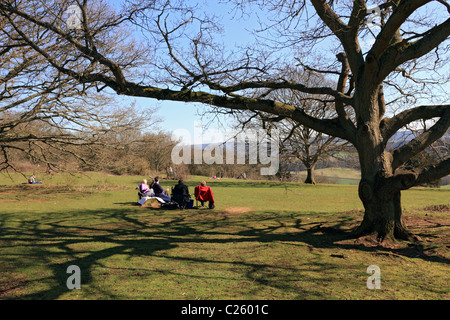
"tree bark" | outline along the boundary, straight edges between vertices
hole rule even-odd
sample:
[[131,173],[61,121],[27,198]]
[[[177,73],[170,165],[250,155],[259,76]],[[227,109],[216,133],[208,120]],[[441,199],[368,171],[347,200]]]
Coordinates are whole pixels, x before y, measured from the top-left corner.
[[359,186],[359,196],[364,206],[365,211],[362,223],[355,231],[357,236],[375,234],[378,240],[410,239],[410,234],[402,220],[401,197],[400,191],[413,187],[416,178],[413,173],[399,173],[394,171],[392,154],[385,151],[386,143],[380,129],[380,123],[383,113],[383,107],[380,103],[379,97],[380,89],[366,79],[361,92],[365,92],[365,95],[355,94],[355,108],[359,111],[357,141],[356,147],[358,151],[361,169],[361,180]]
[[379,241],[400,239],[405,240],[411,239],[411,234],[406,227],[402,219],[401,195],[401,191],[395,191],[389,192],[386,187],[389,180],[384,178],[373,183],[370,183],[365,180],[361,180],[359,187],[359,194],[360,198],[363,203],[365,210],[363,221],[355,231],[355,236],[362,236],[371,234],[375,234]]

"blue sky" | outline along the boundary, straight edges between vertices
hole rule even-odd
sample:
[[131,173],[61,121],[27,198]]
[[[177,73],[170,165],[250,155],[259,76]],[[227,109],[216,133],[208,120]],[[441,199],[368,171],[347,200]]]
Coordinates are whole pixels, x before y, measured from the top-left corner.
[[[162,122],[159,127],[164,131],[171,132],[182,129],[189,131],[193,136],[194,125],[196,121],[202,121],[200,114],[209,107],[194,103],[186,103],[166,101],[158,101],[146,98],[135,98],[138,107],[145,109],[148,107],[158,107],[157,116],[161,118]],[[200,0],[202,4],[201,8],[205,10],[212,11],[222,18],[221,22],[224,28],[224,34],[222,38],[223,42],[231,46],[234,44],[244,44],[252,40],[247,35],[246,29],[258,28],[257,22],[254,15],[238,20],[231,20],[231,14],[225,6],[214,0]],[[230,119],[226,119],[221,122],[221,126],[226,126],[233,123]],[[217,122],[210,125],[210,128],[218,127]],[[441,92],[437,95],[445,98],[446,94]],[[207,123],[209,119],[203,119],[203,123]]]
[[[165,132],[173,132],[182,129],[189,131],[193,137],[194,127],[196,121],[201,121],[206,126],[209,121],[208,117],[204,117],[202,118],[200,114],[206,106],[198,104],[168,101],[156,101],[152,99],[144,98],[137,98],[135,100],[138,107],[143,110],[148,110],[148,107],[152,108],[157,106],[158,110],[155,114],[155,116],[161,118],[161,123],[158,124],[158,127]],[[204,141],[208,143],[213,141]],[[223,124],[225,120],[221,122]]]
[[[188,103],[168,101],[158,101],[146,98],[133,98],[136,102],[137,106],[141,108],[152,107],[158,107],[157,116],[161,118],[162,122],[159,127],[165,131],[172,132],[180,129],[184,129],[190,132],[193,137],[194,125],[196,121],[202,121],[205,126],[209,123],[209,129],[212,130],[221,126],[223,130],[231,124],[230,119],[214,114],[210,117],[205,116],[202,118],[200,114],[204,114],[204,111],[210,110],[208,106],[196,103]],[[235,20],[231,21],[231,16],[232,12],[229,12],[225,5],[221,4],[217,1],[205,0],[201,0],[202,4],[201,8],[213,12],[217,15],[223,18],[220,23],[224,26],[224,33],[221,40],[228,45],[241,44],[247,43],[250,39],[246,34],[245,29],[250,28],[256,21],[254,16],[246,16],[246,19],[239,22]],[[206,141],[207,144],[212,141]]]

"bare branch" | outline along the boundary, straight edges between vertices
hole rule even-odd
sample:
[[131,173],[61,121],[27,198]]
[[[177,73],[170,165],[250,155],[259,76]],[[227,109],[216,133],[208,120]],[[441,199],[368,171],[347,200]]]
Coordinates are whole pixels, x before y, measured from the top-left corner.
[[355,8],[350,22],[352,24],[350,29],[339,17],[332,9],[326,0],[311,0],[312,3],[316,11],[320,17],[331,30],[339,39],[346,52],[352,72],[356,75],[360,72],[360,68],[364,63],[363,56],[357,40],[356,41],[356,36],[358,29],[358,25],[357,20],[362,19],[362,10],[363,6],[361,1],[357,1],[355,4]]
[[386,22],[384,26],[378,35],[376,40],[370,51],[370,55],[374,56],[375,59],[378,59],[390,44],[396,33],[400,27],[413,12],[417,9],[431,1],[432,0],[407,0],[398,2],[397,6],[395,6],[392,14]]
[[401,147],[393,152],[393,159],[392,166],[394,170],[402,164],[429,146],[435,141],[442,137],[448,130],[450,123],[450,108],[447,108],[445,112],[441,118],[429,129],[424,132]]
[[440,117],[450,108],[450,105],[438,105],[434,106],[419,106],[414,108],[408,109],[402,112],[391,118],[383,119],[380,125],[381,130],[383,138],[386,141],[390,139],[398,130],[410,123],[419,120],[428,120],[433,118]]
[[431,166],[420,169],[416,176],[416,181],[415,179],[414,185],[421,185],[425,183],[433,181],[446,176],[450,174],[450,158],[447,158],[447,159],[443,161],[436,165]]

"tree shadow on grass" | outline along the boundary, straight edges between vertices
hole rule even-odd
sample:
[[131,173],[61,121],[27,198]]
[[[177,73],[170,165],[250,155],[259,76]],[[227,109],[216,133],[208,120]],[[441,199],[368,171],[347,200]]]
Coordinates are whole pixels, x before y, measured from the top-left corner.
[[[28,217],[20,221],[13,213],[4,213],[0,215],[0,249],[3,253],[0,262],[4,274],[9,274],[19,279],[0,286],[0,298],[39,299],[51,300],[59,298],[69,291],[66,282],[69,276],[66,269],[71,265],[77,265],[82,271],[82,285],[86,286],[96,281],[92,272],[96,267],[103,266],[102,262],[120,254],[129,257],[161,257],[161,253],[170,251],[186,244],[213,245],[248,243],[260,244],[286,242],[291,244],[306,245],[313,249],[351,249],[369,252],[378,252],[409,257],[416,257],[432,262],[449,263],[448,259],[435,255],[426,255],[420,247],[405,247],[394,249],[379,247],[369,247],[351,241],[351,227],[355,220],[354,216],[343,217],[330,223],[325,219],[309,222],[304,216],[292,214],[290,217],[276,212],[248,213],[240,215],[230,215],[225,212],[213,211],[200,215],[198,210],[170,210],[143,208],[137,211],[125,208],[66,212],[62,213],[55,212]],[[341,267],[337,264],[314,261],[295,266],[275,266],[266,262],[250,262],[245,259],[223,259],[171,256],[164,255],[165,260],[233,266],[243,272],[248,281],[257,283],[262,286],[271,286],[281,290],[298,291],[289,281],[287,274],[299,274],[313,265],[316,273]],[[17,276],[16,267],[33,269],[34,263],[50,273],[30,280],[24,275]],[[29,293],[15,295],[16,289],[23,289],[40,281],[49,283],[41,289],[31,289]],[[173,270],[167,272],[177,276],[190,277],[212,277],[207,275],[203,276]],[[117,296],[103,288],[101,293],[113,299]],[[114,267],[105,267],[109,270],[124,270],[128,267],[119,265]],[[310,290],[309,297],[316,295],[321,299],[316,290]],[[325,275],[321,277],[323,283],[332,282]],[[302,288],[302,294],[307,295],[306,289]],[[286,281],[278,281],[280,277]]]
[[139,201],[135,201],[131,202],[128,202],[114,203],[115,205],[119,205],[123,207],[135,206],[136,207],[141,207],[141,205],[137,202]]
[[[394,256],[413,258],[419,258],[425,261],[450,264],[450,259],[440,255],[436,255],[431,252],[426,252],[428,249],[423,241],[411,242],[400,241],[396,243],[381,243],[375,240],[373,236],[365,237],[355,237],[353,231],[357,226],[350,226],[353,221],[351,218],[346,218],[327,226],[322,223],[299,224],[299,228],[303,230],[301,233],[273,235],[273,233],[278,228],[273,226],[263,230],[259,229],[250,229],[239,233],[243,235],[256,238],[260,241],[272,242],[273,241],[296,241],[308,244],[315,248],[330,249],[341,249],[354,250]],[[422,230],[421,236],[429,238],[437,238],[437,237]],[[437,226],[432,226],[428,228],[437,228]],[[341,257],[338,253],[336,256]]]

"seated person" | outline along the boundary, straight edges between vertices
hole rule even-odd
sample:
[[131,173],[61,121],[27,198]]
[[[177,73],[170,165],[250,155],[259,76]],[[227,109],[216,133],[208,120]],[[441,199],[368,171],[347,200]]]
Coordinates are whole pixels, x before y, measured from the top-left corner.
[[147,196],[151,197],[154,194],[152,189],[148,186],[146,178],[145,180],[144,178],[141,184],[139,184],[139,189],[140,197]]
[[171,201],[171,197],[168,195],[167,194],[159,183],[159,177],[155,177],[153,182],[152,187],[154,191],[155,195],[155,197],[158,197],[167,202],[169,202]]
[[209,201],[209,206],[210,210],[215,208],[215,204],[213,196],[213,192],[209,186],[206,186],[206,182],[202,181],[200,186],[195,187],[195,198],[201,202],[202,206],[204,205],[204,202]]
[[173,201],[177,202],[180,206],[181,209],[185,209],[190,200],[190,196],[188,188],[184,183],[183,179],[178,180],[178,184],[173,187],[172,192],[172,201]]
[[35,175],[33,175],[29,177],[28,182],[30,184],[40,184],[41,182],[36,180]]

